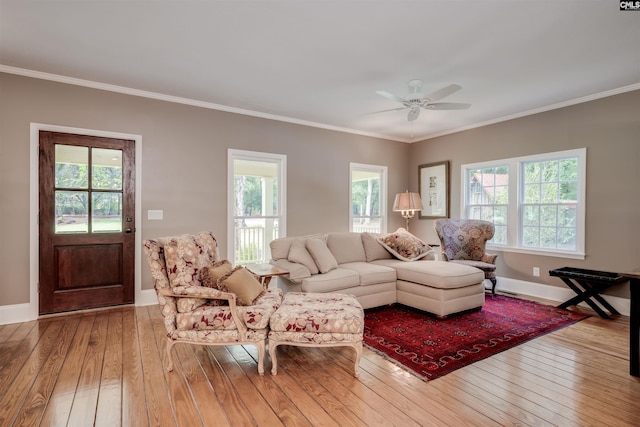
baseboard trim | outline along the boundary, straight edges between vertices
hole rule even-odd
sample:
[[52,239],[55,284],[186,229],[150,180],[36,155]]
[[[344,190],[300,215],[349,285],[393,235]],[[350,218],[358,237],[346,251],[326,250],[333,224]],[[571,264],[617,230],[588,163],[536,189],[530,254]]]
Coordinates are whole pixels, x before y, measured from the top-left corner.
[[[496,291],[525,297],[527,296],[541,298],[560,303],[569,299],[575,295],[571,290],[564,288],[537,283],[501,277],[498,277]],[[17,304],[13,305],[0,306],[0,325],[15,323],[25,322],[38,319],[30,313],[38,313],[33,308],[31,304]],[[602,297],[607,301],[623,315],[630,316],[630,300],[624,298],[606,295]],[[154,305],[158,303],[155,290],[153,289],[141,290],[137,296],[135,306],[143,306]],[[589,307],[583,303],[579,306]]]
[[136,300],[135,306],[145,306],[158,304],[157,296],[154,289],[148,289],[146,290],[141,290],[139,296]]
[[[537,283],[508,278],[498,277],[496,292],[503,292],[510,294],[541,298],[561,303],[568,300],[576,295],[571,289],[564,288]],[[604,299],[623,315],[630,316],[630,299],[607,295],[602,295]],[[590,307],[586,304],[581,302],[580,307]]]
[[[0,306],[0,325],[25,322],[36,320],[38,318],[37,307],[34,308],[29,302],[25,304],[20,304]],[[156,293],[154,289],[149,289],[140,291],[136,299],[135,306],[145,306],[158,304]]]
[[32,315],[31,304],[19,304],[3,306],[0,306],[0,325],[25,322],[35,320]]

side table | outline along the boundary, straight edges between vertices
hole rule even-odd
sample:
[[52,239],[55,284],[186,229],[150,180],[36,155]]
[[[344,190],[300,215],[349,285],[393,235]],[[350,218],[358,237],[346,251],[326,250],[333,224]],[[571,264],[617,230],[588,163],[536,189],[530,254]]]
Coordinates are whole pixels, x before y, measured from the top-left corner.
[[613,315],[621,314],[603,298],[600,293],[612,286],[629,280],[618,273],[607,272],[568,267],[564,267],[558,269],[550,270],[549,275],[561,278],[566,285],[576,293],[576,296],[566,301],[557,307],[565,309],[572,305],[576,305],[583,301],[589,305],[601,317],[607,319],[611,318],[600,306]]
[[261,282],[265,290],[268,289],[271,279],[275,277],[284,275],[289,274],[289,271],[273,265],[266,263],[253,263],[244,265],[245,268],[251,272],[256,275]]
[[637,377],[640,377],[640,269],[627,273],[622,273],[622,275],[630,280],[630,363],[630,375]]

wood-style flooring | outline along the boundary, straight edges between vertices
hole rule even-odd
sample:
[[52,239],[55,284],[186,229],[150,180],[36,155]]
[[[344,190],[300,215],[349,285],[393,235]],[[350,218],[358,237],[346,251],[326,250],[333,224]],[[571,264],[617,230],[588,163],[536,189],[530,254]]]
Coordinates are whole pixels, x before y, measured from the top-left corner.
[[526,426],[640,426],[640,379],[629,376],[628,316],[609,321],[594,317],[521,345],[427,383],[365,348],[360,367],[360,378],[352,376],[354,353],[349,347],[324,349],[278,346],[278,375],[270,375],[270,360],[267,356],[264,377],[257,374],[257,351],[251,346],[208,347],[177,344],[175,370],[169,374],[163,367],[166,357],[163,319],[157,306],[125,307],[45,318],[30,322],[0,326],[0,426],[256,426]]

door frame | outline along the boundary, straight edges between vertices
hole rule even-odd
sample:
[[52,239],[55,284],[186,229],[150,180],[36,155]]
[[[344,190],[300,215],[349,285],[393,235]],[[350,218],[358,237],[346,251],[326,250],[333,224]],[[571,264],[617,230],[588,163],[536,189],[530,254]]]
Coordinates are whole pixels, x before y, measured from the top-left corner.
[[29,298],[28,319],[17,321],[25,321],[38,319],[39,313],[38,283],[39,277],[39,226],[38,222],[39,206],[39,131],[46,131],[79,134],[93,136],[122,139],[135,140],[135,214],[136,222],[135,245],[134,278],[135,305],[146,305],[155,303],[155,291],[143,294],[141,286],[142,226],[141,191],[142,187],[142,136],[138,135],[63,126],[37,123],[30,123],[30,213],[29,246],[30,250],[29,269],[30,294]]

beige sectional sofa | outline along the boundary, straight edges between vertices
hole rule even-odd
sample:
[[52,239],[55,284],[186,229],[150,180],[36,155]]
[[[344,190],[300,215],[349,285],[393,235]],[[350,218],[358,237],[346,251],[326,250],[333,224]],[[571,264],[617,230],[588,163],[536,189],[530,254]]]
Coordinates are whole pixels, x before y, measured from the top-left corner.
[[279,286],[286,292],[333,292],[354,294],[364,309],[398,302],[442,317],[453,313],[481,307],[484,303],[484,275],[481,270],[463,265],[433,260],[433,255],[425,250],[417,256],[421,260],[405,261],[404,252],[398,253],[391,248],[386,248],[379,240],[380,235],[372,233],[330,232],[331,233],[277,239],[271,242],[271,263],[289,271],[289,275],[278,278]]

